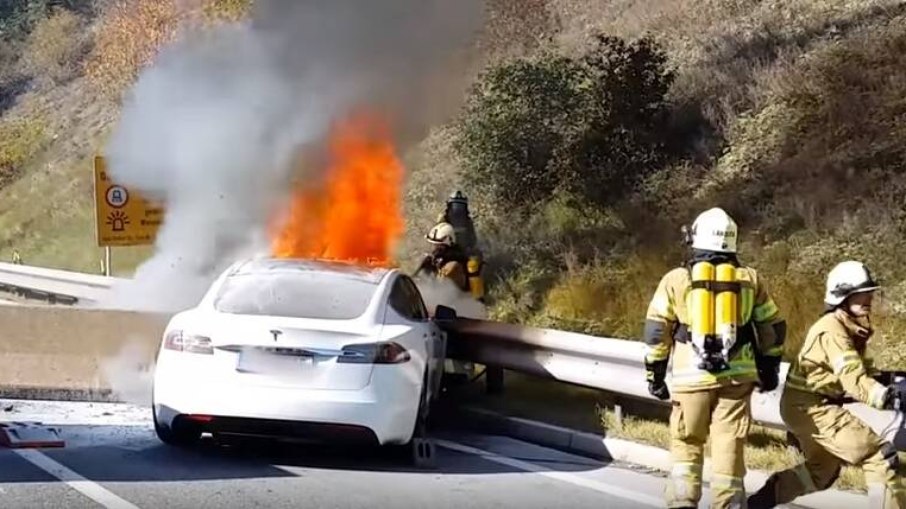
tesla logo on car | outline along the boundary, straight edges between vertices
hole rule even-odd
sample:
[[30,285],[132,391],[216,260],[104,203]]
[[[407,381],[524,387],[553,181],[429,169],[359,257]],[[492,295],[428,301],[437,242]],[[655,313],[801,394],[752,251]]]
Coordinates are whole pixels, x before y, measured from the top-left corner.
[[273,336],[275,342],[277,341],[280,335],[282,335],[282,331],[278,330],[271,330],[270,332]]

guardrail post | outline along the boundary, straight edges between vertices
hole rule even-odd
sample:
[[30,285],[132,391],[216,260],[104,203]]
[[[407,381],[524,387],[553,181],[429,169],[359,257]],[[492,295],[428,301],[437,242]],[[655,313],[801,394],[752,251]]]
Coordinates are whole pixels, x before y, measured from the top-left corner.
[[504,370],[502,367],[492,366],[486,366],[486,392],[489,394],[502,394],[504,390]]

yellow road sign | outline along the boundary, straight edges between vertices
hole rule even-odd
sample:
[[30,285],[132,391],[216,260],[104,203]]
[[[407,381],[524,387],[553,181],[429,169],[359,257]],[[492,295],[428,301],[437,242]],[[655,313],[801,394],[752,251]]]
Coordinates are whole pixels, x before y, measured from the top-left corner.
[[96,228],[98,245],[102,247],[111,246],[131,246],[153,244],[164,216],[164,209],[148,201],[133,191],[112,181],[107,171],[105,158],[97,155],[94,166],[96,214]]

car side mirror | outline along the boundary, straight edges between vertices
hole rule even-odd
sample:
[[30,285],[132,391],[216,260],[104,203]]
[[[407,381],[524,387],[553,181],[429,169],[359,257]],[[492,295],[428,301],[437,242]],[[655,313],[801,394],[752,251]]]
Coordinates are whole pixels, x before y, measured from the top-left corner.
[[435,320],[446,321],[452,321],[456,319],[457,315],[456,310],[450,307],[442,305],[437,305],[434,316]]

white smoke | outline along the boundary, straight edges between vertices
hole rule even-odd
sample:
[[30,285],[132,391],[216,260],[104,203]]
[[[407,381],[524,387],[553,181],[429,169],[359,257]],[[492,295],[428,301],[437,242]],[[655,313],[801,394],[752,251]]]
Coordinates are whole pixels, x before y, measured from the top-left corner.
[[100,370],[118,400],[127,403],[145,406],[150,406],[154,365],[153,357],[154,353],[150,343],[137,336],[129,336],[116,356],[103,359],[101,363]]
[[461,291],[451,279],[430,278],[419,278],[414,281],[421,292],[427,308],[432,316],[438,305],[443,305],[456,310],[457,316],[476,319],[487,319],[487,309],[482,303],[474,299],[471,294]]
[[[323,167],[319,162],[325,136],[333,124],[361,106],[380,112],[392,122],[399,139],[413,139],[435,119],[427,114],[443,114],[462,95],[455,78],[462,75],[449,66],[481,25],[482,0],[258,0],[250,22],[182,34],[173,45],[163,50],[153,66],[142,73],[127,100],[106,154],[113,179],[165,204],[166,217],[157,239],[155,256],[137,270],[134,280],[113,291],[103,307],[173,312],[194,306],[215,276],[237,258],[268,252],[267,224],[283,205],[293,182],[316,178]],[[439,77],[448,77],[447,86],[435,87]]]

